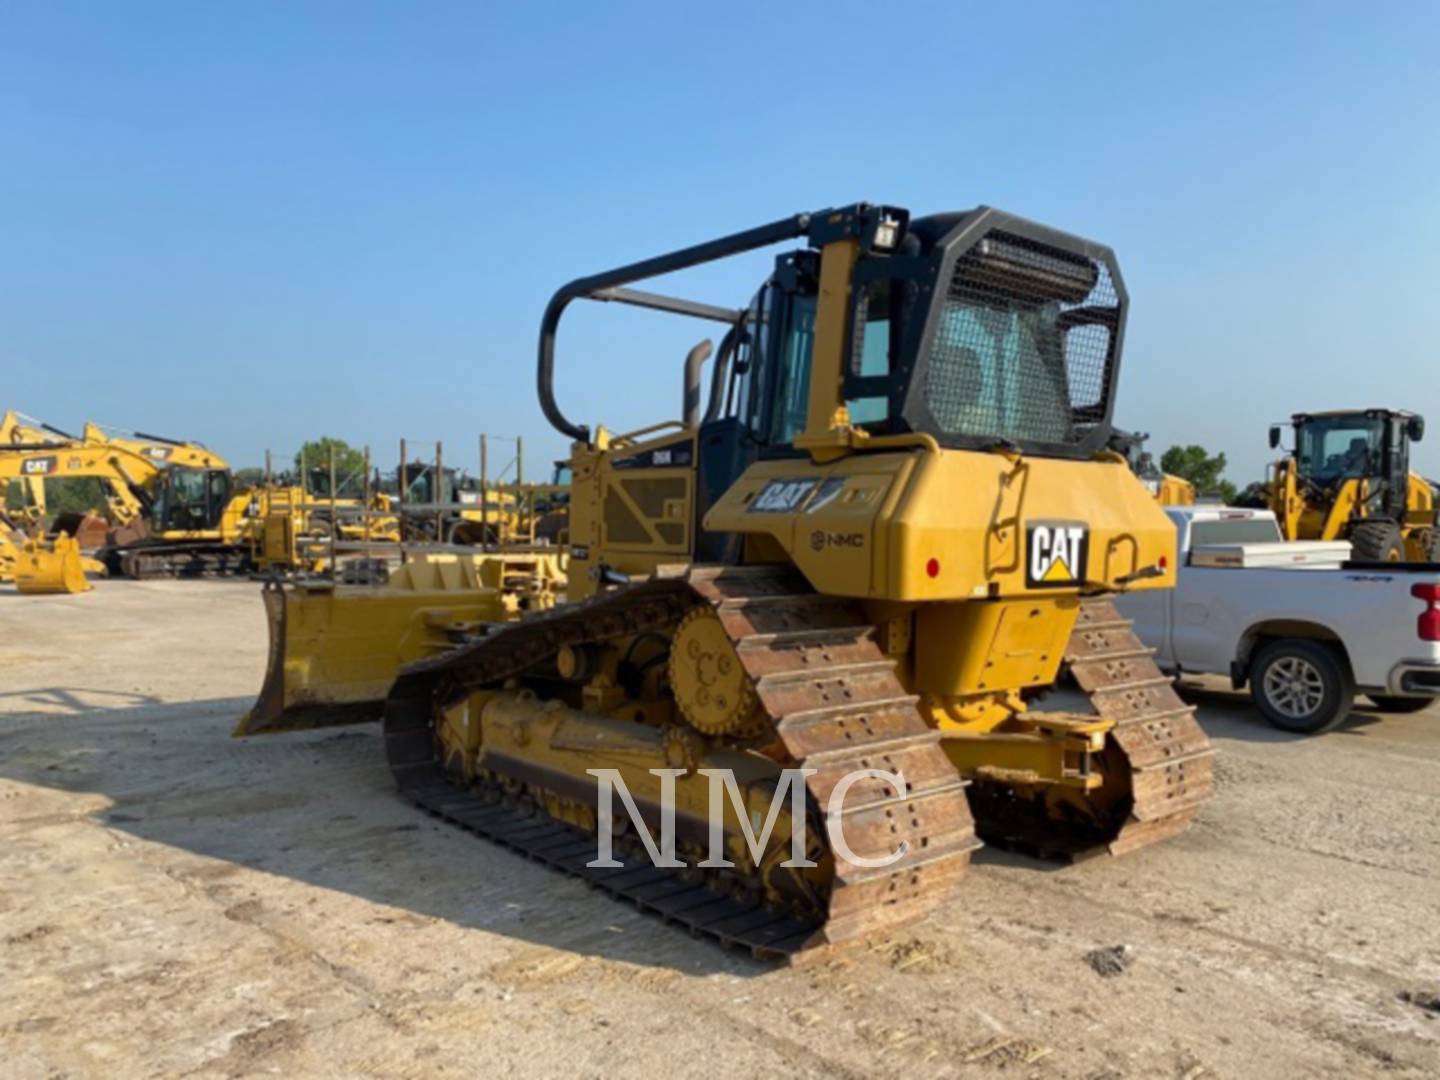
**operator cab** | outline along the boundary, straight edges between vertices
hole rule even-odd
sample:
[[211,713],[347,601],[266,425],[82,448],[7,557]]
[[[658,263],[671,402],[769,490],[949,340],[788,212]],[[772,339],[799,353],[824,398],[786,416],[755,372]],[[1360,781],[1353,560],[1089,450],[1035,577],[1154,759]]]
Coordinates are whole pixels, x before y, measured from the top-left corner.
[[162,532],[193,532],[217,529],[232,494],[232,478],[228,470],[174,466],[163,471],[151,512],[153,526]]
[[319,499],[328,499],[332,497],[339,499],[358,499],[364,494],[364,476],[355,474],[339,475],[335,478],[333,493],[330,469],[326,466],[315,466],[308,469],[306,478],[309,494]]
[[[589,427],[569,421],[554,398],[553,377],[556,329],[569,302],[579,299],[624,303],[721,323],[728,328],[712,367],[709,408],[699,417],[698,366],[710,349],[705,342],[687,356],[684,421],[675,425],[696,438],[693,462],[688,448],[662,448],[624,459],[624,468],[689,467],[696,471],[691,520],[683,526],[667,516],[689,482],[677,476],[674,495],[655,494],[655,527],[624,521],[632,540],[616,541],[621,530],[606,528],[611,547],[649,537],[652,548],[689,547],[687,554],[702,561],[723,560],[733,537],[706,534],[702,527],[707,512],[756,459],[921,446],[1086,460],[1103,451],[1110,436],[1113,392],[1117,382],[1128,297],[1111,249],[987,207],[912,219],[902,208],[859,203],[793,217],[571,282],[553,296],[541,325],[538,377],[540,406],[554,428],[584,447],[596,446]],[[632,283],[798,238],[805,246],[783,253],[748,308],[736,310],[629,288]],[[634,512],[606,494],[607,512],[616,521]],[[693,538],[672,543],[660,534]]]
[[[920,218],[908,223],[895,252],[865,254],[855,264],[843,399],[850,423],[869,435],[928,434],[943,448],[1010,449],[1045,456],[1090,457],[1109,440],[1112,389],[1117,375],[1126,294],[1109,251],[982,207],[971,212]],[[721,537],[708,543],[697,527],[708,509],[756,458],[800,456],[795,440],[806,431],[819,290],[820,251],[812,249],[785,253],[744,313],[722,403],[713,399],[700,433],[696,522],[702,558],[719,558]],[[938,299],[935,281],[949,282]],[[719,365],[729,359],[723,345]]]
[[[1382,409],[1356,411],[1295,414],[1290,421],[1295,433],[1293,454],[1298,479],[1325,491],[1332,491],[1348,480],[1369,480],[1377,486],[1371,498],[1398,521],[1404,514],[1409,468],[1409,443],[1421,440],[1424,430],[1424,417],[1406,411]],[[1271,448],[1279,447],[1281,425],[1273,425],[1270,433]]]
[[[873,435],[921,432],[952,448],[995,449],[999,444],[1042,455],[1089,457],[1108,440],[1111,391],[1115,382],[1124,305],[1123,287],[1109,251],[983,207],[971,212],[920,218],[909,223],[895,253],[868,252],[855,263],[844,389],[849,423]],[[785,253],[747,311],[722,415],[742,420],[752,437],[771,453],[793,452],[795,438],[805,430],[818,293],[820,253],[812,249]],[[949,282],[938,297],[937,281]]]
[[399,467],[397,471],[398,490],[403,493],[404,503],[426,505],[445,504],[459,502],[457,494],[458,489],[456,469],[451,468],[441,469],[442,481],[439,492],[435,483],[436,471],[434,464],[419,462],[412,462]]

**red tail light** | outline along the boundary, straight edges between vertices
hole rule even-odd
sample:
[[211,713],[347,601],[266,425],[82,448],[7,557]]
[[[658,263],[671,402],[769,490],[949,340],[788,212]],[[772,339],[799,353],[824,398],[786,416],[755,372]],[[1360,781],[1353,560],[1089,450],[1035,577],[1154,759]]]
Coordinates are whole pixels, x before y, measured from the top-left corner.
[[1418,616],[1417,631],[1419,638],[1426,641],[1440,641],[1440,601],[1440,584],[1414,584],[1411,590],[1411,595],[1425,602],[1428,607]]

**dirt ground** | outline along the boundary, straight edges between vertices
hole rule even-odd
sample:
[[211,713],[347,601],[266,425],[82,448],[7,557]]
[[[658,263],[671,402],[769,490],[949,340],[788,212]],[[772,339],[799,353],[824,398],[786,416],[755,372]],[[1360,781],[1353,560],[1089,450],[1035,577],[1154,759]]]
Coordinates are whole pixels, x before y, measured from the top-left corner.
[[1054,1078],[1429,1076],[1440,1074],[1440,982],[1440,709],[1405,717],[1358,713],[1342,731],[1308,741],[1269,730],[1238,696],[1211,687],[1192,693],[1218,750],[1219,794],[1186,836],[1135,855],[1062,868],[992,851],[982,852],[956,901],[895,939],[799,971],[763,965],[688,936],[539,866],[429,819],[393,796],[374,730],[359,728],[239,741],[228,733],[261,681],[266,638],[255,584],[103,582],[87,596],[26,598],[0,590],[0,1069],[10,1079],[71,1075],[600,1076],[990,1076]]

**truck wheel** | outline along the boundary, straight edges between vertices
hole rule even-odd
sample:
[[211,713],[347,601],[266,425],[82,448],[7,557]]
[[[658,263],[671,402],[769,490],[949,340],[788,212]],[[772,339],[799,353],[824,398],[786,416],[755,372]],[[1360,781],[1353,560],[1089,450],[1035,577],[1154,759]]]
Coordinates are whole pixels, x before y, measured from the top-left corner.
[[1391,521],[1369,521],[1355,525],[1350,536],[1354,558],[1359,561],[1402,562],[1405,558],[1405,546],[1399,526]]
[[1384,712],[1401,714],[1418,712],[1429,706],[1434,699],[1427,697],[1417,698],[1385,695],[1367,694],[1366,696],[1374,705],[1377,710]]
[[1250,678],[1252,697],[1258,709],[1272,725],[1282,730],[1300,734],[1317,734],[1333,729],[1347,717],[1353,705],[1355,690],[1349,671],[1333,649],[1324,643],[1302,639],[1279,639],[1259,649],[1251,665]]

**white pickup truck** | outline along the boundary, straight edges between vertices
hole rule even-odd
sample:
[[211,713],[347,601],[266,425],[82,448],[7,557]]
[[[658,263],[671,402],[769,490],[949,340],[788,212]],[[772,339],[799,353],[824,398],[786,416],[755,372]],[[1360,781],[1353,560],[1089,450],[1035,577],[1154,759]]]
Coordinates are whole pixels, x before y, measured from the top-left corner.
[[1228,675],[1237,690],[1249,685],[1255,704],[1270,723],[1289,732],[1320,733],[1336,726],[1346,718],[1359,691],[1381,711],[1415,712],[1440,695],[1440,565],[1351,562],[1348,543],[1283,542],[1275,518],[1269,511],[1204,506],[1166,507],[1178,530],[1178,587],[1122,596],[1118,605],[1165,670]]

